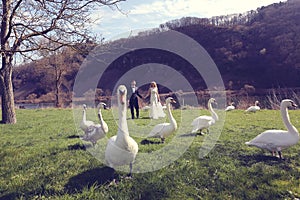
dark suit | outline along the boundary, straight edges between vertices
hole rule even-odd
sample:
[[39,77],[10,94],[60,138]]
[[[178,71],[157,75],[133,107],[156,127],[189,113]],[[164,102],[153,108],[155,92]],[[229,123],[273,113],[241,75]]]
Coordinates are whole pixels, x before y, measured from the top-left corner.
[[134,108],[136,111],[136,117],[139,118],[139,112],[138,97],[142,98],[142,97],[138,92],[138,87],[134,87],[135,91],[133,93],[133,88],[130,87],[129,92],[129,103],[132,119],[136,118],[134,116]]

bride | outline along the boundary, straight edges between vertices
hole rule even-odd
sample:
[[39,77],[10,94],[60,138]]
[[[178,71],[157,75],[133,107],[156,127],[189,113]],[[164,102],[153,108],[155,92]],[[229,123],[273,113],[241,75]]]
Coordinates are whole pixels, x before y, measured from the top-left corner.
[[152,81],[154,82],[151,82],[150,87],[148,93],[146,97],[148,97],[150,94],[150,110],[149,117],[153,119],[157,119],[161,117],[165,117],[165,112],[164,114],[163,108],[161,104],[160,99],[156,82]]

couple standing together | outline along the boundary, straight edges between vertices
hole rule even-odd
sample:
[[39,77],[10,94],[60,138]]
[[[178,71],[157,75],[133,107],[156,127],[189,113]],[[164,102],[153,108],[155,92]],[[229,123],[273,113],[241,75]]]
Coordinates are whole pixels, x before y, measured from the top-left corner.
[[136,81],[132,81],[131,84],[131,88],[129,94],[130,94],[129,103],[132,119],[134,119],[135,118],[134,113],[134,108],[136,111],[136,118],[139,118],[139,112],[138,97],[144,99],[150,96],[150,110],[149,117],[153,119],[157,119],[160,117],[165,117],[165,113],[164,112],[161,104],[157,86],[156,82],[154,82],[154,81],[150,83],[150,87],[146,96],[147,97],[143,97],[139,94],[138,89],[138,88],[136,85]]

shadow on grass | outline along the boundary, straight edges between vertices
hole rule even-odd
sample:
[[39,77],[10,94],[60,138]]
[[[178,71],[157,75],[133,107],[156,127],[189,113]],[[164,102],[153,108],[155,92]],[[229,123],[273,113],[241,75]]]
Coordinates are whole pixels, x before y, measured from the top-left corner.
[[149,139],[145,139],[141,141],[142,146],[143,145],[156,144],[161,144],[161,142],[148,140]]
[[238,158],[241,162],[242,165],[246,166],[250,166],[256,163],[262,162],[269,165],[272,165],[284,162],[287,160],[283,159],[280,159],[277,157],[270,155],[256,154],[252,154],[254,155],[239,155]]
[[184,134],[179,135],[176,137],[193,137],[200,136],[200,134],[196,133],[186,133]]
[[81,144],[77,143],[78,144],[70,145],[68,146],[68,150],[84,150],[85,151],[88,146],[88,145]]
[[78,135],[71,135],[66,138],[70,139],[74,139],[79,138],[81,137]]
[[16,198],[20,195],[16,193],[11,193],[3,196],[0,196],[0,200],[1,200],[16,199],[18,199]]
[[113,181],[115,173],[114,174],[115,170],[109,167],[104,167],[100,168],[97,168],[86,171],[71,178],[65,186],[65,190],[69,193],[76,193],[80,192],[85,188],[89,188],[92,186],[99,185],[103,185],[112,181]]
[[42,185],[42,187],[36,189],[32,191],[26,190],[21,189],[17,191],[3,195],[4,194],[0,194],[0,200],[5,200],[22,199],[37,199],[38,196],[48,196],[53,194],[53,195],[57,193],[54,189],[45,189]]

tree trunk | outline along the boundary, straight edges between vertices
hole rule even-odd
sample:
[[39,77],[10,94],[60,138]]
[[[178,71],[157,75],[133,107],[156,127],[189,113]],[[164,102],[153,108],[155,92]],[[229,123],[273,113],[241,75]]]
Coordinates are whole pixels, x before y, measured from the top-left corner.
[[[2,91],[1,90],[2,118],[2,123],[9,124],[15,124],[16,122],[16,118],[14,101],[14,97],[12,79],[12,65],[11,67],[9,63],[2,63],[2,68],[0,72],[0,84]],[[9,59],[1,59],[6,61]]]
[[56,83],[55,96],[55,104],[56,108],[60,108],[61,107],[60,103],[59,99],[60,101],[59,96],[59,88]]

